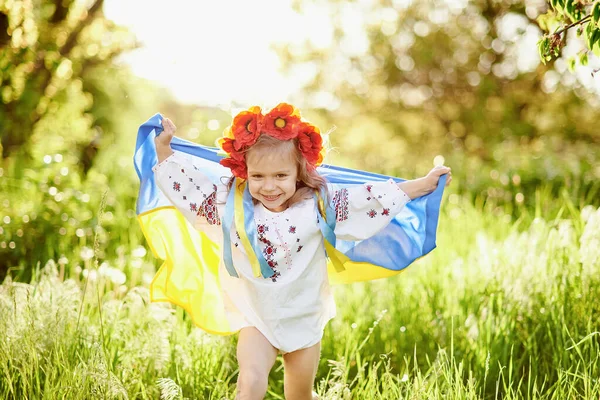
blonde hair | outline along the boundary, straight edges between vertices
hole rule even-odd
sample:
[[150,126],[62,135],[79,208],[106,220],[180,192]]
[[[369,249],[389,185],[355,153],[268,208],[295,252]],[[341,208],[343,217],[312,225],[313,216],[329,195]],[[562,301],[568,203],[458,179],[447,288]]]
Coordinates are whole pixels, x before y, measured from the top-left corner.
[[[318,173],[316,169],[307,162],[298,148],[297,139],[287,140],[281,140],[264,134],[259,136],[257,142],[248,149],[245,153],[246,160],[250,150],[260,158],[264,157],[267,153],[278,152],[282,154],[290,154],[297,166],[297,185],[295,193],[288,201],[288,207],[304,200],[312,198],[315,192],[323,193],[325,197],[324,201],[329,202],[329,197],[326,179]],[[228,186],[230,189],[234,180],[233,176],[229,182]]]

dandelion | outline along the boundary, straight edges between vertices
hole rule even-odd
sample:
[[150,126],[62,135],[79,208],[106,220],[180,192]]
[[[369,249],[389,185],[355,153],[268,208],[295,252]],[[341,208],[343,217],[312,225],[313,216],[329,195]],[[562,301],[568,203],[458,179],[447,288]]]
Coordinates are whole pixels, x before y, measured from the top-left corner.
[[80,256],[83,261],[87,261],[93,258],[94,254],[93,250],[90,248],[86,246],[85,246],[81,249],[80,254]]
[[141,246],[137,246],[137,247],[133,249],[132,254],[133,257],[139,258],[143,258],[147,253],[145,247]]
[[126,275],[120,270],[116,268],[112,268],[109,275],[109,279],[115,284],[118,285],[123,285],[126,281]]
[[132,260],[131,259],[130,266],[133,268],[139,269],[142,267],[143,263],[141,259],[137,258]]
[[100,275],[101,276],[107,276],[109,272],[110,266],[107,262],[102,262],[102,263],[98,268],[98,272]]
[[83,276],[93,282],[94,281],[96,281],[98,277],[98,274],[96,270],[83,269]]

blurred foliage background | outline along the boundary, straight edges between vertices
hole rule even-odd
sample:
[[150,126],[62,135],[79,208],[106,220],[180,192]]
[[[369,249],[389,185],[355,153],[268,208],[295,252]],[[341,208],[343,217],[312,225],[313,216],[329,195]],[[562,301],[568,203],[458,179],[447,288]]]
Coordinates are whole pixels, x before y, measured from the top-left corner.
[[[327,327],[323,356],[318,386],[333,398],[375,398],[380,388],[391,398],[400,398],[398,389],[415,398],[524,398],[598,398],[599,349],[597,312],[600,185],[600,100],[598,94],[600,0],[480,0],[292,0],[297,14],[318,16],[332,40],[309,39],[274,45],[288,80],[307,84],[287,99],[302,108],[305,117],[330,133],[331,150],[325,162],[412,179],[443,163],[452,167],[454,180],[445,197],[439,232],[440,248],[401,278],[339,288],[339,316]],[[136,219],[135,204],[138,186],[132,160],[138,126],[158,111],[176,120],[179,137],[212,146],[237,108],[252,104],[232,104],[223,107],[180,104],[162,86],[135,76],[119,57],[141,46],[134,34],[105,17],[103,0],[0,0],[0,307],[6,340],[0,342],[0,367],[8,378],[0,381],[1,393],[67,393],[85,398],[156,398],[165,385],[202,397],[231,395],[235,387],[234,340],[216,339],[197,330],[182,310],[149,302],[147,288],[159,262],[149,253]],[[282,393],[282,368],[276,367],[270,385]],[[586,32],[581,38],[569,24]]]
[[[298,0],[293,3],[298,13],[322,12],[333,34],[333,42],[326,46],[313,42],[277,45],[277,51],[289,79],[307,79],[306,87],[288,99],[305,109],[304,115],[326,130],[335,126],[331,139],[332,150],[328,162],[408,178],[425,174],[436,162],[452,166],[455,178],[451,191],[497,215],[511,220],[534,219],[535,214],[556,215],[561,208],[539,199],[568,196],[576,206],[600,203],[598,194],[600,173],[599,97],[582,79],[568,71],[566,57],[541,64],[534,45],[542,34],[536,21],[548,11],[548,3],[540,0],[413,1],[403,0],[351,1]],[[155,262],[143,250],[144,242],[135,217],[137,181],[131,161],[137,127],[155,112],[163,112],[177,121],[181,137],[211,146],[232,117],[228,109],[179,104],[162,88],[134,76],[127,67],[118,62],[118,56],[140,45],[132,34],[103,16],[103,1],[47,0],[0,0],[0,127],[2,158],[0,162],[0,279],[8,273],[26,281],[36,272],[36,266],[50,259],[61,260],[61,274],[73,273],[93,250],[100,261],[110,260],[141,281],[144,274],[129,270],[137,268],[152,274]]]

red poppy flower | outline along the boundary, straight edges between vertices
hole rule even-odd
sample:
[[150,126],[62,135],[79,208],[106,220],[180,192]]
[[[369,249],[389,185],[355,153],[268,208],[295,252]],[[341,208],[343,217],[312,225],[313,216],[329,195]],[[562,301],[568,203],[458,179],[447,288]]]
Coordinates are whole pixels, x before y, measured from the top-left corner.
[[228,168],[232,171],[233,175],[239,178],[243,179],[247,179],[247,168],[246,164],[244,160],[237,160],[233,158],[224,158],[220,160],[220,164]]
[[299,110],[287,103],[281,103],[271,110],[262,120],[262,130],[271,136],[281,140],[287,140],[295,138],[298,133],[299,124],[301,123]]
[[244,153],[236,150],[235,145],[236,140],[226,137],[224,137],[218,140],[218,145],[231,157],[239,161],[244,161]]
[[231,128],[232,135],[235,140],[232,143],[236,151],[241,150],[253,145],[256,141],[260,133],[263,115],[262,115],[260,107],[254,106],[248,110],[238,113],[234,118]]
[[307,123],[302,123],[298,135],[298,146],[303,155],[310,164],[317,165],[321,163],[323,159],[322,151],[323,145],[323,140],[319,130],[317,127]]

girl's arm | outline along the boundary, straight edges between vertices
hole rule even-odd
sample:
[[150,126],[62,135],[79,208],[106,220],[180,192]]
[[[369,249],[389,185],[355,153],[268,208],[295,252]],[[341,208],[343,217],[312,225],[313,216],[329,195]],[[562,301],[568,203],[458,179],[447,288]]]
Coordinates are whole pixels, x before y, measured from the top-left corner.
[[180,153],[172,153],[153,168],[156,182],[160,190],[169,200],[186,218],[194,227],[198,223],[207,223],[211,225],[220,225],[220,219],[217,207],[217,186],[196,167],[188,157]]
[[174,153],[170,145],[159,144],[158,140],[157,142],[156,140],[156,151],[159,165],[161,163],[171,155],[174,154]]
[[400,213],[405,205],[413,199],[426,195],[436,189],[440,175],[449,174],[447,184],[452,180],[449,167],[436,167],[429,172],[427,176],[413,180],[396,183],[391,179],[386,182],[377,182],[340,189],[334,192],[332,203],[336,213],[336,224],[335,233],[338,238],[351,241],[367,239],[384,229],[396,215]]
[[153,169],[158,187],[169,200],[185,217],[194,227],[199,223],[214,225],[220,225],[220,219],[217,207],[217,186],[194,165],[191,159],[180,153],[175,153],[172,149],[170,144],[176,129],[175,125],[166,117],[162,122],[164,130],[155,140],[158,163]]
[[436,187],[431,187],[429,182],[423,177],[416,179],[412,180],[408,180],[397,184],[400,189],[408,195],[411,200],[425,195],[432,192]]
[[428,194],[434,191],[437,187],[438,181],[441,175],[448,174],[446,185],[447,187],[449,185],[452,179],[451,168],[443,166],[439,166],[434,168],[424,177],[399,183],[398,182],[398,187],[408,195],[411,200]]
[[167,158],[174,153],[172,149],[170,144],[176,130],[174,123],[170,119],[166,118],[161,121],[161,123],[163,126],[163,131],[160,135],[155,138],[155,144],[158,161],[159,164],[163,162]]
[[351,241],[364,240],[376,234],[388,225],[391,221],[411,199],[392,179],[384,182],[376,182],[348,187],[343,187],[333,192],[332,206],[336,214],[336,226],[334,232],[339,239]]

